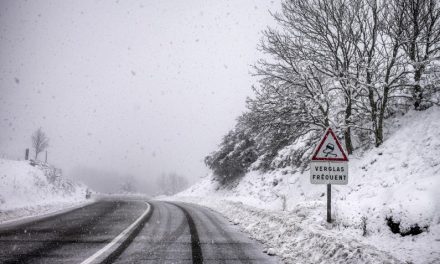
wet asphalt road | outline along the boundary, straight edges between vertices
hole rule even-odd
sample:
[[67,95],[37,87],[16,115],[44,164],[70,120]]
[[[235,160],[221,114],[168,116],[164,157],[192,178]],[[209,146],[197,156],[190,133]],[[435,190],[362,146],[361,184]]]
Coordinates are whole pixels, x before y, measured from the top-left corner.
[[[106,263],[268,263],[276,263],[276,259],[263,253],[261,245],[249,239],[238,231],[237,227],[232,225],[220,215],[206,208],[190,204],[149,201],[152,211],[120,251],[110,259]],[[0,228],[0,263],[80,263],[104,247],[129,226],[149,207],[142,201],[117,200],[103,200],[81,208],[59,215],[20,225]]]
[[4,229],[0,229],[0,263],[80,263],[89,256],[92,255],[108,243],[128,226],[147,208],[146,204],[142,202],[128,201],[101,201],[63,214],[20,226]]

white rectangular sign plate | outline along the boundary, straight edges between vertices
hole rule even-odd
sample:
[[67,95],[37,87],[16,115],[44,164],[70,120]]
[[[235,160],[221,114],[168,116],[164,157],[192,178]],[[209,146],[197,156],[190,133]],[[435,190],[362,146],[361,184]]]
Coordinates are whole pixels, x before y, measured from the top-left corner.
[[348,162],[338,162],[312,161],[310,164],[310,179],[312,184],[335,184],[344,185],[348,184]]

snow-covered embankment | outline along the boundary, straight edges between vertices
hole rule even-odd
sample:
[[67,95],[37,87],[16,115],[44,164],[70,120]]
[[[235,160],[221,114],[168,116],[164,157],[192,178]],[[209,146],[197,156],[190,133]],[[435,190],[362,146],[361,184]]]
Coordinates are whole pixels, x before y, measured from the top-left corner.
[[85,198],[86,186],[72,182],[62,177],[61,171],[47,164],[39,163],[33,166],[27,161],[17,161],[4,159],[0,159],[0,223],[19,218],[44,214],[74,206],[86,202]]
[[[350,156],[349,175],[349,185],[333,187],[333,216],[335,221],[331,227],[326,224],[326,207],[325,185],[310,185],[309,171],[302,172],[290,167],[267,173],[252,171],[246,174],[236,186],[229,188],[219,188],[218,183],[208,176],[198,184],[173,198],[202,204],[221,212],[233,222],[240,225],[250,236],[263,242],[287,263],[385,263],[393,262],[426,263],[440,263],[440,107],[434,107],[422,112],[411,111],[404,116],[393,120],[387,139],[382,146],[363,153]],[[398,226],[402,234],[410,232],[412,228],[419,228],[423,233],[405,236],[392,232],[389,225],[391,220]]]

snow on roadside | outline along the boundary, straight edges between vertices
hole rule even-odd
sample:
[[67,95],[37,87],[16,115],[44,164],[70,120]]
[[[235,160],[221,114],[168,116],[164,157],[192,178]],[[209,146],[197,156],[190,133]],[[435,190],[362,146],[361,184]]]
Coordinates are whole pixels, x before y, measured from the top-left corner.
[[67,210],[72,210],[81,207],[85,206],[93,202],[95,200],[85,200],[81,201],[67,202],[69,201],[54,202],[50,204],[38,205],[31,205],[19,208],[12,209],[4,211],[0,211],[0,226],[11,223],[26,221],[29,219],[32,219],[49,216]]
[[[345,244],[349,253],[354,248],[367,249],[370,254],[377,254],[378,258],[369,260],[359,255],[361,260],[352,263],[381,263],[386,260],[393,261],[389,254],[403,263],[440,263],[440,125],[440,107],[433,107],[423,112],[411,111],[402,117],[396,118],[388,137],[382,146],[360,154],[350,156],[348,185],[334,186],[332,192],[334,225],[330,229],[325,222],[325,185],[310,185],[309,171],[301,172],[294,168],[286,168],[266,173],[251,171],[232,187],[222,188],[209,176],[173,198],[190,201],[205,205],[219,211],[232,219],[236,219],[245,230],[251,230],[250,235],[274,247],[286,262],[313,263],[326,263],[319,255],[325,251],[318,250],[318,261],[291,257],[291,254],[307,255],[316,245],[325,246],[314,242],[315,232],[321,233],[332,242]],[[394,221],[400,222],[401,231],[405,231],[416,225],[427,228],[420,235],[403,237],[392,233],[386,222],[386,217],[392,217]],[[292,234],[281,223],[294,227],[302,227]],[[336,263],[342,255],[334,255],[331,250],[326,252],[335,257],[330,263]],[[367,234],[363,236],[363,225]],[[277,239],[278,234],[283,240]],[[336,246],[336,251],[341,250]]]
[[26,161],[19,161],[0,159],[0,223],[3,222],[25,217],[45,214],[87,202],[85,198],[86,186],[74,183],[61,177],[61,175],[55,173],[55,169],[49,166],[32,166]]
[[[264,244],[267,251],[279,256],[284,263],[354,263],[358,264],[367,263],[400,263],[400,261],[394,258],[389,254],[379,250],[375,247],[364,244],[358,241],[354,237],[340,236],[338,231],[324,225],[310,225],[306,215],[296,212],[270,211],[248,206],[240,202],[234,202],[223,200],[211,199],[192,197],[174,197],[174,199],[187,202],[199,204],[213,209],[219,212],[229,219],[234,224],[238,224],[242,230],[252,238]],[[317,202],[314,206],[324,209],[324,205]]]

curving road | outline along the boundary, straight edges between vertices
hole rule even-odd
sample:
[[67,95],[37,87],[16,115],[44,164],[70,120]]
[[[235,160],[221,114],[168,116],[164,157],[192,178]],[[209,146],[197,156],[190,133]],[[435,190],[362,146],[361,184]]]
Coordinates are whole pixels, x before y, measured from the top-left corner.
[[0,263],[79,263],[108,243],[134,221],[146,209],[146,204],[142,202],[128,201],[102,201],[56,216],[17,226],[0,229]]
[[[84,207],[58,215],[15,226],[0,227],[0,263],[81,263],[87,259],[86,263],[225,263],[276,263],[276,258],[268,256],[262,252],[261,245],[247,238],[219,214],[206,208],[191,204],[154,201],[148,201],[149,205],[142,201],[124,200],[103,200]],[[138,224],[125,238],[124,243],[120,243],[111,248],[112,252],[104,259],[95,259],[89,262],[91,257],[108,245],[117,237],[137,220]]]

